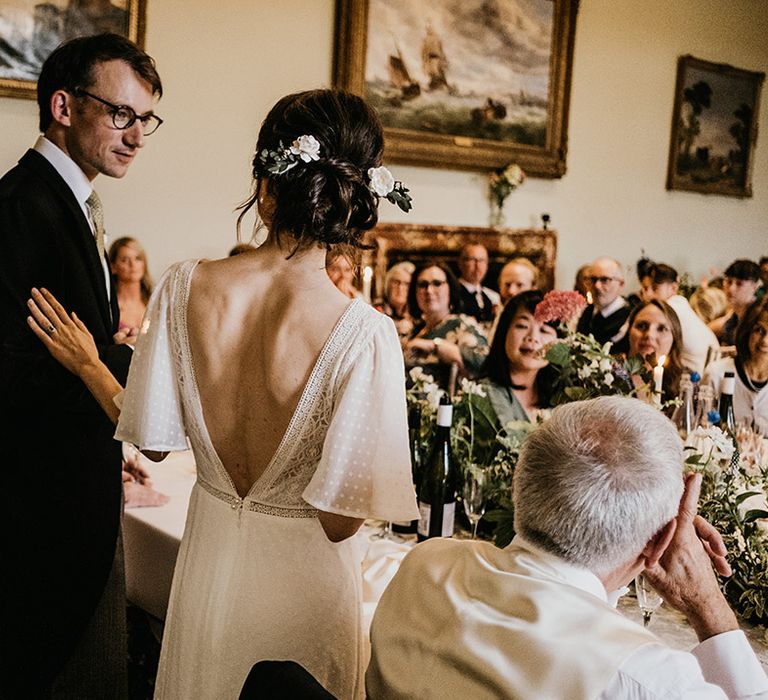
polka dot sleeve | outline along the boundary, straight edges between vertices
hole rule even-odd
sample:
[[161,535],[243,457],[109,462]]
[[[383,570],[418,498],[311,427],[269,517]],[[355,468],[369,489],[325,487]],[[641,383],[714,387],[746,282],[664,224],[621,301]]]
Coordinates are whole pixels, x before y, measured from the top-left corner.
[[171,345],[170,327],[174,280],[179,266],[174,266],[167,271],[151,297],[131,362],[126,389],[122,396],[122,407],[115,438],[136,444],[139,448],[160,451],[173,451],[189,449],[183,423],[178,383]]
[[320,462],[312,479],[303,494],[304,500],[320,510],[357,518],[376,518],[395,521],[409,521],[419,517],[412,480],[408,439],[403,360],[395,328],[390,319],[383,316],[366,348],[360,352],[354,365],[342,382],[337,395]]

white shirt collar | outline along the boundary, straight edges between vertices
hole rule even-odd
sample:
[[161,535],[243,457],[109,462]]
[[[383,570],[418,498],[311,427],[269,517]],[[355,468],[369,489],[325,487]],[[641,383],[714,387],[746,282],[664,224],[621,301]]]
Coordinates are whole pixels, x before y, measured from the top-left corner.
[[482,284],[475,285],[467,281],[460,277],[459,282],[471,293],[475,293],[484,291]]
[[621,308],[623,308],[627,303],[625,299],[621,296],[618,296],[614,301],[604,308],[599,310],[599,313],[605,318],[611,315]]
[[70,188],[84,212],[86,211],[85,204],[93,189],[90,181],[76,163],[63,151],[41,134],[34,146],[34,150],[46,158]]
[[536,546],[518,534],[513,539],[509,547],[522,549],[532,554],[541,562],[569,584],[591,594],[615,607],[619,598],[629,590],[625,588],[613,592],[607,593],[602,581],[588,569],[572,564]]

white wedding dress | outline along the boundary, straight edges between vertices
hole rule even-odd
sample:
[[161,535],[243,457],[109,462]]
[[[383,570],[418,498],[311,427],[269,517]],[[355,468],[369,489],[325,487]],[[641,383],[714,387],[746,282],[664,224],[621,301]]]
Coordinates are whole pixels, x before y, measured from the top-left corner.
[[173,265],[153,295],[131,367],[116,437],[147,449],[166,451],[186,449],[188,436],[199,469],[176,566],[163,641],[155,698],[235,700],[253,663],[262,659],[295,659],[340,700],[363,697],[360,555],[353,540],[331,543],[315,515],[318,509],[355,518],[410,520],[417,516],[410,471],[402,357],[393,322],[360,300],[352,301],[326,341],[283,438],[269,465],[244,498],[240,498],[214,449],[204,421],[186,329],[187,300],[196,260]]

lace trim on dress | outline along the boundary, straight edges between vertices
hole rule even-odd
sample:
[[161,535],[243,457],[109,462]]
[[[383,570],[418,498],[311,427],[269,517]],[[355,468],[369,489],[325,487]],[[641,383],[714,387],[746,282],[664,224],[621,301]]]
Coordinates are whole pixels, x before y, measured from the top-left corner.
[[290,508],[274,506],[257,502],[249,499],[242,499],[220,490],[201,479],[197,481],[203,489],[214,497],[230,505],[232,509],[244,508],[250,511],[280,517],[303,518],[313,518],[317,516],[317,509],[311,507],[297,508]]

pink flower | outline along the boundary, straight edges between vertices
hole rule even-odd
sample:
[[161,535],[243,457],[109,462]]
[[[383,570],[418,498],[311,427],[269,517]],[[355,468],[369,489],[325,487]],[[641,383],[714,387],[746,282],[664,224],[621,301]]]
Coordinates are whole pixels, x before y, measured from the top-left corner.
[[550,291],[545,295],[543,299],[536,307],[534,316],[537,322],[561,321],[567,323],[579,316],[586,306],[586,302],[583,296],[575,291]]

